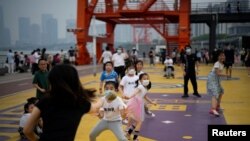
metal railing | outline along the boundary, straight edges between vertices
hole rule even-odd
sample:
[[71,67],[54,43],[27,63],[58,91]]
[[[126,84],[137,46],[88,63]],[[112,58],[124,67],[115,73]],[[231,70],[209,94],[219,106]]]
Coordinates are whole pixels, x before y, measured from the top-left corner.
[[193,14],[210,13],[243,13],[250,12],[250,1],[248,0],[240,1],[239,5],[236,0],[233,2],[210,2],[196,3],[192,3],[191,8],[191,13]]
[[[241,1],[238,5],[236,0],[232,2],[206,2],[192,3],[191,6],[191,14],[208,13],[243,13],[250,12],[250,1],[248,0]],[[149,9],[149,11],[170,11],[179,10],[180,5],[179,3],[175,3],[175,0],[157,0]],[[123,6],[122,10],[140,10],[143,6],[144,5],[143,1],[139,2],[130,2],[126,1],[125,5]],[[105,13],[106,11],[106,4],[103,2],[98,2],[94,11],[94,13]],[[108,4],[108,6],[112,6],[113,10],[112,9],[110,13],[118,12],[117,11],[119,6],[118,3]]]

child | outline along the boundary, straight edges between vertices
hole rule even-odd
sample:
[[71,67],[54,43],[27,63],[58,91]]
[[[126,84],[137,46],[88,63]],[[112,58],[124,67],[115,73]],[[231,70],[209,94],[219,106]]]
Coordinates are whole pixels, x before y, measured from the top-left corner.
[[[127,75],[124,76],[121,81],[119,87],[119,91],[121,92],[122,96],[125,96],[130,97],[135,88],[136,84],[137,79],[138,81],[138,76],[134,74],[136,73],[134,68],[135,67],[131,66],[128,68],[128,72]],[[127,101],[128,100],[124,99],[124,102],[127,103]]]
[[143,73],[145,72],[142,71],[143,67],[143,61],[142,60],[137,60],[135,63],[135,67],[137,77],[138,76]]
[[107,129],[111,130],[115,135],[119,141],[127,141],[126,137],[124,135],[122,128],[122,116],[120,115],[124,115],[124,113],[126,106],[123,102],[121,98],[118,97],[114,91],[115,89],[115,83],[111,81],[109,81],[105,83],[105,96],[101,98],[102,104],[102,106],[100,110],[99,117],[102,118],[101,120],[92,130],[89,137],[90,139],[90,141],[95,141],[97,136],[103,131]]
[[36,72],[33,79],[33,85],[36,89],[36,97],[39,99],[43,98],[47,93],[49,88],[48,77],[47,65],[47,61],[44,59],[39,59],[38,63],[39,71]]
[[166,61],[165,59],[164,63],[166,67],[166,71],[164,76],[166,76],[168,78],[173,77],[174,79],[174,70],[172,57],[171,59],[170,56],[167,56]]
[[[135,66],[136,74],[138,77],[139,79],[140,74],[141,74],[145,73],[141,70],[143,70],[143,61],[142,60],[138,60],[137,62],[136,60]],[[145,113],[150,116],[153,117],[155,117],[155,114],[151,112],[147,106],[147,105],[146,101],[144,106],[145,110]]]
[[[147,92],[151,87],[151,81],[150,83],[148,74],[144,73],[139,76],[139,80],[137,82],[136,88],[134,92],[133,92],[131,96],[125,96],[124,98],[130,99],[129,100],[127,106],[128,125],[129,129],[126,135],[129,141],[131,133],[134,131],[134,134],[133,141],[137,141],[138,139],[139,132],[143,121],[144,121],[144,99],[150,103],[156,105],[156,103],[151,100],[151,99],[146,96]],[[135,126],[132,125],[132,120],[135,121]]]
[[[34,107],[34,103],[29,102],[25,104],[24,107],[24,113],[21,118],[20,120],[19,127],[18,131],[21,137],[21,138],[25,139],[26,137],[23,132],[23,129],[26,124],[27,121],[30,116],[32,111]],[[34,132],[39,136],[41,134],[41,130],[38,126],[34,128]]]
[[114,88],[118,89],[118,75],[113,69],[113,63],[110,61],[106,62],[104,65],[105,71],[102,72],[100,79],[100,84],[99,91],[101,95],[102,93],[103,82],[111,81],[115,83],[117,85],[115,85],[116,87]]
[[211,103],[211,107],[210,114],[212,114],[216,116],[219,116],[220,103],[221,103],[222,96],[224,92],[224,90],[221,85],[220,81],[220,77],[224,76],[228,76],[223,74],[222,75],[223,67],[224,67],[223,62],[225,60],[225,56],[223,52],[220,52],[218,57],[218,61],[215,63],[213,68],[211,72],[209,73],[207,83],[207,93],[212,96]]

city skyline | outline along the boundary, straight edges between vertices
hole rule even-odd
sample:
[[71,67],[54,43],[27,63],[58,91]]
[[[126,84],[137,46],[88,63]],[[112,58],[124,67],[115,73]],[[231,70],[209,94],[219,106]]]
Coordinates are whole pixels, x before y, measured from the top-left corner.
[[[11,43],[14,44],[18,39],[19,41],[18,25],[18,21],[19,17],[30,18],[30,23],[34,24],[38,24],[42,30],[42,18],[41,18],[43,14],[51,14],[58,22],[58,38],[61,39],[66,37],[66,21],[69,19],[76,19],[76,6],[77,0],[41,0],[43,1],[37,0],[1,0],[0,2],[0,6],[2,6],[4,27],[8,28],[11,36]],[[205,1],[199,0],[192,0],[192,3],[200,2],[204,2]],[[211,2],[222,2],[226,0],[224,0],[216,1],[216,0],[208,1]]]

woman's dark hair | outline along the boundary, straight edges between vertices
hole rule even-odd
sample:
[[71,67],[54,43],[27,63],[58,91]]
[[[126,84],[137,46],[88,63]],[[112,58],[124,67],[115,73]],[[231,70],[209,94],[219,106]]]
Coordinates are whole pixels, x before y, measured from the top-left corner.
[[49,96],[51,97],[53,103],[66,106],[80,106],[87,101],[90,102],[94,101],[95,97],[95,89],[85,89],[83,88],[79,78],[77,70],[72,66],[67,64],[62,64],[54,66],[54,67],[50,72],[48,76],[48,79],[51,87]]
[[[145,74],[146,75],[148,76],[148,74],[147,73],[143,73],[139,75],[139,79],[135,82],[136,84],[135,88],[136,87],[138,87],[139,83],[139,82]],[[150,89],[152,84],[151,85],[151,80],[146,88],[147,88],[148,91]]]

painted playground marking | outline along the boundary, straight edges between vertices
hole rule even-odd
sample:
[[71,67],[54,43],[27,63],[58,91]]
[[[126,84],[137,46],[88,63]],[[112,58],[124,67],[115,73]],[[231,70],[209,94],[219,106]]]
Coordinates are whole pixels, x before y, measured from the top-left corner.
[[[233,77],[229,78],[221,77],[221,80],[226,81],[236,80],[240,80],[240,78],[238,77]],[[206,76],[197,76],[196,79],[199,80],[206,80],[209,78]],[[177,79],[183,79],[183,77],[177,77]]]

